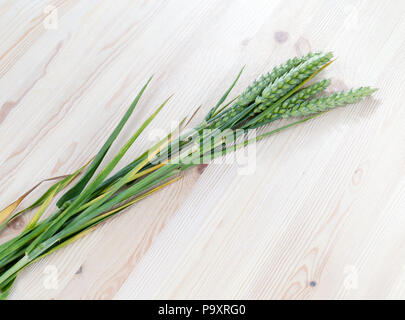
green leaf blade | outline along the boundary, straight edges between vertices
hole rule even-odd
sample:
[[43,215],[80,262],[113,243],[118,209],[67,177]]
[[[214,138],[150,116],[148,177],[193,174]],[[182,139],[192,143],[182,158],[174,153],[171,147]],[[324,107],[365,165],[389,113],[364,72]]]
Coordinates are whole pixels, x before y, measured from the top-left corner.
[[78,195],[85,187],[92,177],[104,158],[110,148],[112,144],[116,139],[131,115],[146,88],[152,79],[153,76],[151,76],[146,83],[142,88],[134,100],[121,120],[114,130],[105,143],[99,151],[81,179],[69,190],[61,197],[57,203],[57,206],[60,208],[67,202]]

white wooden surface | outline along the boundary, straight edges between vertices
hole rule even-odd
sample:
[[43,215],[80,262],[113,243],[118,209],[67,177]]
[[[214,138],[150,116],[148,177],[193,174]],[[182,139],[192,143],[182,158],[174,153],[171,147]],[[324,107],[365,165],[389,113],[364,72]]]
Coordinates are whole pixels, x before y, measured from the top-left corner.
[[[170,120],[178,120],[202,104],[199,120],[225,90],[242,65],[248,65],[235,91],[239,92],[257,76],[290,57],[312,50],[333,50],[338,59],[324,75],[333,78],[335,88],[369,85],[381,88],[376,98],[339,110],[261,142],[258,148],[254,175],[239,175],[237,165],[212,165],[192,170],[179,182],[131,208],[82,240],[32,266],[20,275],[10,298],[69,299],[197,298],[296,299],[405,298],[405,90],[405,1],[355,1],[181,0],[27,1],[1,0],[0,10],[0,207],[7,205],[41,179],[71,172],[95,154],[147,77],[154,72],[155,79],[113,150],[118,148],[156,105],[174,91],[175,97],[154,122],[154,128],[169,128]],[[0,235],[1,242],[20,232],[28,216],[19,219]],[[122,162],[126,163],[149,143],[146,134]],[[44,185],[25,201],[24,206],[44,190]],[[48,281],[56,269],[57,283]]]

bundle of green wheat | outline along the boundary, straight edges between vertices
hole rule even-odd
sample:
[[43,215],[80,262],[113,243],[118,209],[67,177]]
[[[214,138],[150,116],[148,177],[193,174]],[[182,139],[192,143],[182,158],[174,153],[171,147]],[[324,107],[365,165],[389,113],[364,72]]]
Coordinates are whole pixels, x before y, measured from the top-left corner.
[[[93,178],[95,173],[109,149],[129,118],[151,79],[143,87],[111,135],[91,162],[82,168],[51,186],[40,198],[27,208],[16,213],[14,211],[25,195],[0,212],[0,231],[16,217],[33,208],[40,207],[21,234],[0,245],[0,284],[1,298],[6,299],[18,274],[23,268],[85,235],[95,229],[97,225],[133,204],[180,178],[181,172],[198,164],[209,155],[209,159],[221,156],[280,131],[308,120],[336,107],[356,102],[372,94],[376,89],[364,87],[346,92],[340,92],[322,97],[317,96],[330,85],[330,80],[323,80],[304,86],[322,70],[331,63],[332,53],[324,53],[318,52],[290,60],[261,77],[230,103],[223,105],[242,72],[238,74],[237,78],[216,105],[209,112],[199,125],[175,138],[172,133],[147,150],[129,164],[110,177],[108,177],[130,147],[166,104],[168,99],[145,121],[109,163]],[[235,141],[225,143],[225,137],[232,129],[237,139],[247,130],[261,127],[279,119],[301,117],[299,120],[242,142]],[[46,218],[40,220],[52,199],[75,179],[84,170],[82,177],[59,199],[55,212]]]

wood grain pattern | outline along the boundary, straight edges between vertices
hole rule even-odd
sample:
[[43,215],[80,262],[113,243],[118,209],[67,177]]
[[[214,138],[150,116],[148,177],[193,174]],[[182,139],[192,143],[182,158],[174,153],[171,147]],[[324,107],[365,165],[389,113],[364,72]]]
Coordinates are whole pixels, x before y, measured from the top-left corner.
[[[405,3],[397,1],[347,1],[187,0],[21,1],[1,0],[0,8],[0,206],[4,207],[42,179],[71,172],[94,155],[149,75],[155,73],[155,79],[113,150],[112,155],[151,110],[173,92],[175,96],[154,122],[155,128],[168,129],[170,121],[179,120],[202,103],[201,117],[227,88],[242,65],[248,65],[234,92],[239,92],[256,77],[287,58],[313,50],[333,50],[338,59],[326,74],[333,79],[334,90],[369,84],[380,88],[375,99],[339,110],[261,142],[257,152],[255,173],[240,176],[237,164],[215,165],[193,169],[182,180],[136,205],[75,244],[33,265],[21,274],[9,298],[70,299],[198,298],[297,299],[405,298],[405,112],[403,107],[405,74]],[[29,219],[27,214],[0,234],[0,242],[19,233]],[[125,164],[150,142],[145,134],[124,159]],[[48,287],[50,265],[57,271],[57,287]],[[43,186],[24,201],[24,206],[43,190]],[[49,24],[55,8],[57,15],[57,26]]]

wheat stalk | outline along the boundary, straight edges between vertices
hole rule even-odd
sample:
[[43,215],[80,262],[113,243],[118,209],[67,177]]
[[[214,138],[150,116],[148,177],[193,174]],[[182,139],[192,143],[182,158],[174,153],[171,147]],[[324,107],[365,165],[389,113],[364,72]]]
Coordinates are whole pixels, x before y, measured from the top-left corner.
[[[261,77],[230,103],[223,105],[232,89],[240,77],[242,70],[225,93],[197,126],[175,138],[172,133],[145,151],[139,156],[112,176],[111,173],[131,146],[167,103],[168,99],[157,108],[99,173],[95,174],[108,151],[134,110],[151,79],[143,87],[111,135],[87,168],[80,180],[63,195],[57,203],[57,210],[46,218],[40,219],[52,199],[76,177],[84,167],[55,184],[28,208],[40,207],[37,213],[20,235],[0,245],[0,298],[6,298],[19,272],[30,264],[75,241],[95,229],[99,224],[149,195],[178,179],[180,173],[200,163],[207,154],[211,159],[221,156],[271,135],[309,120],[335,107],[357,102],[373,93],[376,89],[365,87],[344,92],[335,93],[328,96],[316,98],[330,84],[330,80],[322,80],[306,87],[307,82],[329,65],[332,58],[332,53],[309,53],[305,57],[291,59]],[[278,119],[301,117],[297,121],[269,131],[253,139],[240,143],[232,142],[226,145],[227,130],[241,129],[251,129],[264,126]],[[0,211],[0,216],[4,221],[0,229],[17,216],[24,213],[27,209],[14,214],[18,201]],[[245,131],[239,130],[234,133],[236,138],[240,137]],[[184,118],[179,127],[184,123]]]

